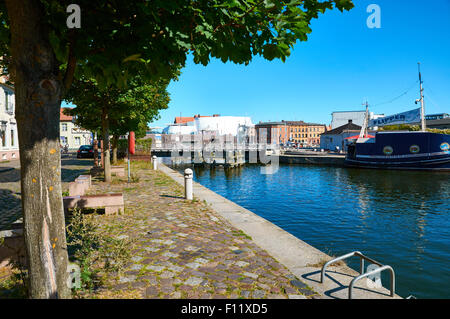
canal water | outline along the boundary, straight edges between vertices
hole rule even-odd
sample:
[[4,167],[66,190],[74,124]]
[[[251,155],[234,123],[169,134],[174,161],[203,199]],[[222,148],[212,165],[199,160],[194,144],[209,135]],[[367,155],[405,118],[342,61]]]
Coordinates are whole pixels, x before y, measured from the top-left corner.
[[[396,292],[403,297],[414,296],[418,298],[450,298],[450,173],[351,169],[315,166],[287,165],[280,164],[278,172],[272,175],[261,174],[261,165],[247,165],[241,168],[226,170],[218,168],[213,170],[194,167],[194,180],[232,201],[268,220],[295,236],[329,255],[338,256],[357,250],[384,264],[391,265],[396,273]],[[359,260],[355,259],[348,263],[350,267],[359,270]],[[382,278],[383,286],[389,287],[389,277],[386,273]],[[182,171],[186,166],[177,166],[173,168]]]

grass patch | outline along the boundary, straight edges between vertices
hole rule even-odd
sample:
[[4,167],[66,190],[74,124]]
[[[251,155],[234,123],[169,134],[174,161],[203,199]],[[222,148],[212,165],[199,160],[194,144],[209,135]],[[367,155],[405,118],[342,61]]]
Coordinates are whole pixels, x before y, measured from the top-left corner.
[[131,170],[136,169],[152,169],[152,163],[149,161],[131,161]]
[[75,210],[70,217],[67,227],[67,242],[68,246],[69,260],[79,266],[81,283],[78,287],[74,287],[73,291],[75,296],[81,294],[89,292],[103,284],[108,273],[113,272],[120,272],[131,257],[130,246],[130,241],[113,238],[106,233],[100,234],[98,225],[94,221],[95,216],[87,215],[82,214],[80,210]]
[[252,237],[246,234],[241,230],[232,230],[232,235],[238,237],[244,237],[250,240],[252,240]]

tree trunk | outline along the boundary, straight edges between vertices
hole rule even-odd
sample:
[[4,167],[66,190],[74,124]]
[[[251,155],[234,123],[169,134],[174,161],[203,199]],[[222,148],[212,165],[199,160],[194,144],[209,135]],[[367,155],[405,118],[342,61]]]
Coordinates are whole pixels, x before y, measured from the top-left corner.
[[119,136],[115,135],[113,135],[112,142],[112,152],[113,150],[112,158],[112,162],[115,166],[117,163],[117,158],[118,144]]
[[104,165],[104,181],[109,183],[110,181],[111,183],[111,173],[110,152],[109,130],[109,122],[108,109],[105,107],[103,107],[102,116],[103,143]]
[[98,167],[99,166],[98,161],[98,140],[96,139],[94,139],[93,143],[94,159],[94,167]]
[[29,298],[71,298],[71,293],[68,283],[68,261],[64,213],[62,200],[59,120],[62,88],[62,83],[58,76],[59,66],[48,38],[48,31],[44,26],[45,16],[40,2],[36,0],[7,0],[6,4],[11,25],[11,52],[13,60],[9,68],[15,85],[16,111],[20,149],[21,179],[21,195],[24,226],[24,236],[26,247],[29,276]]

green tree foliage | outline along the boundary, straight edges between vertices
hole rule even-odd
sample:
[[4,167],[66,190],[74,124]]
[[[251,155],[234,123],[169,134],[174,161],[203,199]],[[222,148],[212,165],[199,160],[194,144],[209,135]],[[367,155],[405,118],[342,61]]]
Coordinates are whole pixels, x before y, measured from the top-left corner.
[[94,80],[78,80],[74,82],[66,97],[66,101],[73,103],[77,106],[72,109],[66,109],[65,112],[69,115],[75,116],[77,124],[82,127],[94,131],[101,131],[102,127],[102,109],[106,108],[108,112],[109,128],[112,135],[123,135],[131,131],[135,131],[137,137],[144,136],[147,128],[147,124],[159,118],[159,111],[167,108],[170,101],[169,94],[166,89],[168,84],[167,80],[160,80],[152,84],[143,82],[141,76],[136,76],[128,81],[129,84],[125,87],[110,86],[106,91],[99,88],[98,83]]
[[[117,162],[117,149],[119,136],[124,135],[130,131],[134,131],[137,137],[145,136],[148,123],[159,117],[159,110],[167,108],[170,100],[169,95],[166,89],[169,81],[165,80],[154,81],[154,84],[145,83],[140,75],[129,79],[127,86],[122,87],[112,86],[105,90],[102,89],[94,79],[88,80],[78,80],[74,82],[66,97],[67,100],[77,105],[77,107],[72,109],[66,109],[65,112],[76,117],[76,123],[80,126],[95,131],[101,131],[103,137],[104,145],[109,145],[109,140],[106,138],[111,134],[113,137],[112,145],[113,149],[113,163]],[[105,180],[109,180],[110,171],[106,162],[105,167]],[[105,151],[109,153],[109,147],[105,147]]]
[[[65,8],[74,1],[68,0],[42,0],[44,19],[47,24],[51,43],[62,70],[68,70],[66,86],[70,86],[70,73],[75,71],[75,77],[95,78],[100,86],[105,88],[111,85],[125,85],[128,75],[145,67],[150,77],[164,76],[167,78],[185,63],[187,52],[192,53],[195,62],[206,65],[212,57],[227,61],[248,64],[256,54],[270,60],[278,58],[284,61],[297,41],[306,41],[311,30],[310,25],[312,19],[318,18],[319,14],[335,7],[341,11],[353,8],[352,0],[289,0],[285,1],[269,0],[203,0],[199,1],[187,0],[166,0],[102,1],[80,0],[76,2],[81,7],[81,29],[68,29],[65,24],[69,15]],[[7,47],[10,38],[4,5],[0,9],[0,15],[5,20],[0,29],[1,44],[0,49]]]

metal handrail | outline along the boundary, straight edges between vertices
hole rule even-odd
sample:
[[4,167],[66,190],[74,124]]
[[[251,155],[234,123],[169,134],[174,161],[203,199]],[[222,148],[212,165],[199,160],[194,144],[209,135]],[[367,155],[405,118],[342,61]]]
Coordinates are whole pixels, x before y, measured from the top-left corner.
[[349,286],[349,299],[352,299],[352,293],[353,287],[356,282],[361,279],[381,272],[385,270],[389,270],[391,275],[391,279],[390,284],[391,282],[390,292],[390,296],[394,298],[395,292],[395,274],[393,269],[391,266],[385,265],[367,273],[362,274],[359,276],[353,279]]
[[[354,283],[362,278],[378,273],[384,270],[390,270],[391,276],[391,297],[393,297],[395,293],[395,275],[394,270],[390,266],[382,264],[364,255],[360,251],[355,251],[339,257],[338,257],[327,262],[322,268],[321,273],[321,277],[320,282],[323,283],[324,281],[326,269],[328,266],[339,261],[355,256],[360,257],[360,273],[361,275],[353,279],[349,287],[349,299],[353,298],[352,297],[352,290]],[[364,260],[370,262],[379,266],[380,267],[368,273],[364,273]]]

